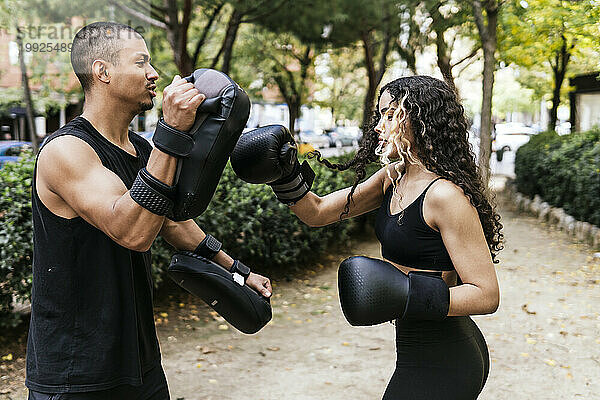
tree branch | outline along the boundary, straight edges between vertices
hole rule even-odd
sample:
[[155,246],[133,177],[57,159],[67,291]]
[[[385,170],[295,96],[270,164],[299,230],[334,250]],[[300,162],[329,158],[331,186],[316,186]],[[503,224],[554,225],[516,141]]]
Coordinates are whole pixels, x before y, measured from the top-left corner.
[[152,26],[165,30],[167,29],[167,25],[165,21],[156,19],[146,15],[140,11],[134,10],[114,0],[109,0],[109,4],[113,5],[124,11],[124,12],[145,22]]
[[[224,5],[223,3],[219,4],[210,17],[208,22],[203,31],[201,36],[196,45],[192,60],[194,66],[197,62],[201,49],[204,45],[209,31],[217,17]],[[219,55],[222,50],[221,48]]]
[[160,7],[149,0],[131,0],[142,5],[142,3],[144,3],[152,9],[158,12],[162,13],[166,13],[166,8]]
[[471,53],[460,60],[451,65],[451,68],[453,68],[470,59],[474,57],[477,53],[479,49],[478,48],[474,48]]
[[[240,24],[245,23],[251,23],[256,21],[275,12],[279,9],[285,4],[289,2],[289,0],[282,0],[279,4],[267,11],[261,14],[256,15],[252,17],[247,18],[240,21]],[[252,9],[242,12],[246,15],[251,14],[256,11],[259,7],[257,6]],[[270,3],[270,0],[267,0],[263,3],[267,4]]]

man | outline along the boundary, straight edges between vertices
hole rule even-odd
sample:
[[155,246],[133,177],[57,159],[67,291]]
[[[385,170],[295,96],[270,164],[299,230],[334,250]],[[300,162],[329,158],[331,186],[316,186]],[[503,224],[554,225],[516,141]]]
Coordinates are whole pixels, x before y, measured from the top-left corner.
[[[142,36],[128,26],[101,21],[82,28],[73,39],[71,61],[85,93],[84,112],[47,139],[38,155],[32,193],[34,240],[32,311],[27,353],[27,385],[30,399],[170,399],[161,363],[152,310],[152,284],[149,248],[158,234],[179,250],[197,250],[207,236],[192,220],[175,223],[159,213],[153,194],[162,187],[172,186],[177,159],[152,147],[142,138],[127,129],[134,115],[152,108],[158,74],[151,65],[148,50]],[[192,127],[196,110],[206,97],[185,80],[176,75],[163,94],[164,129],[185,133]],[[271,296],[271,285],[267,278],[251,273],[245,282],[266,297]],[[235,260],[219,249],[212,260],[230,270]]]

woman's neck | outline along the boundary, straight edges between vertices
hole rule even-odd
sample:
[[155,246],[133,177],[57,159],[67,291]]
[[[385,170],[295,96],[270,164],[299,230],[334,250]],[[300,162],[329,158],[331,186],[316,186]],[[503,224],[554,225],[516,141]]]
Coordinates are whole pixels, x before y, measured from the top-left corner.
[[413,181],[417,180],[434,175],[434,173],[428,170],[421,164],[414,164],[407,161],[404,172],[404,176],[407,181]]

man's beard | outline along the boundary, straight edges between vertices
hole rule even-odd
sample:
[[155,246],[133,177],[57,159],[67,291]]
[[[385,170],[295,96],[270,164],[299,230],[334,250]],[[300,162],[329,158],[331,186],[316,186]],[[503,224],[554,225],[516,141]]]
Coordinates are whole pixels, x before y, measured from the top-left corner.
[[150,101],[140,102],[138,106],[139,110],[139,113],[150,110],[154,107],[154,104],[152,99],[148,100]]

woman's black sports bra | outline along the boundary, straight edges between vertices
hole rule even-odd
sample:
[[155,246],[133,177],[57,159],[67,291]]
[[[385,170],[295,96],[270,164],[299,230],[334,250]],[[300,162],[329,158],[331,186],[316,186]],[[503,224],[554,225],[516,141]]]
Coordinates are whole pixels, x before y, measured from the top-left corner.
[[389,186],[385,193],[383,202],[376,217],[375,232],[381,244],[383,258],[401,265],[424,270],[445,271],[454,270],[454,266],[442,240],[441,234],[427,225],[423,217],[423,204],[426,193],[433,183],[442,178],[435,178],[425,189],[418,198],[404,209],[402,216],[399,220],[400,213],[390,214],[390,203],[393,191],[393,185]]

